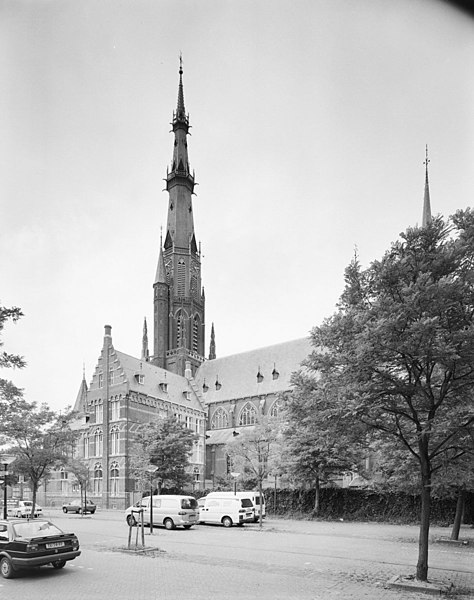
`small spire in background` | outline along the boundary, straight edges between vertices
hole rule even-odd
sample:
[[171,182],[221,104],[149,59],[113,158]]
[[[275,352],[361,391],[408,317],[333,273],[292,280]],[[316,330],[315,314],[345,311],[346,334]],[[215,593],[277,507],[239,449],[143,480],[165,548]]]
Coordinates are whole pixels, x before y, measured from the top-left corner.
[[425,165],[425,180],[424,197],[423,206],[422,223],[422,227],[429,225],[432,219],[431,211],[430,194],[429,189],[428,166],[430,160],[428,157],[428,147],[426,144],[426,149],[425,160],[423,164]]

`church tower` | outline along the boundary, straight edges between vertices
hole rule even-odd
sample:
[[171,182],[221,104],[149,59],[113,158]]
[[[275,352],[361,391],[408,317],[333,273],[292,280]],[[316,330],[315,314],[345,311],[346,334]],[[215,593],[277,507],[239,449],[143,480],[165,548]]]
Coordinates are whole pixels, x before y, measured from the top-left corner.
[[193,220],[192,196],[194,192],[195,179],[189,165],[187,138],[189,131],[189,117],[185,110],[182,78],[183,72],[181,58],[180,61],[177,109],[173,116],[172,126],[174,135],[174,145],[171,170],[167,169],[166,188],[169,195],[167,224],[164,245],[160,242],[160,250],[154,286],[154,350],[153,363],[176,373],[184,376],[187,362],[193,375],[204,359],[204,324],[205,302],[204,292],[201,285],[201,254],[196,242]]

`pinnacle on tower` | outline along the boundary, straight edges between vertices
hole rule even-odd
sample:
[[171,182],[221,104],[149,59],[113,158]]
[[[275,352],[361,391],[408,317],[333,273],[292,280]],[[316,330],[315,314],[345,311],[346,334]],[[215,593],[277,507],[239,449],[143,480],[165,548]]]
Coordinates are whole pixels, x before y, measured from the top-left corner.
[[425,167],[425,178],[424,199],[423,206],[422,223],[422,227],[429,225],[432,219],[431,211],[430,196],[429,188],[428,169],[428,164],[430,161],[428,157],[428,147],[426,144],[426,154],[424,163]]
[[212,323],[211,330],[210,348],[209,353],[209,360],[212,360],[216,358],[216,347],[215,338],[214,323]]
[[142,348],[141,359],[147,362],[148,362],[149,358],[148,339],[147,331],[147,327],[146,316],[144,319],[143,331],[142,342]]

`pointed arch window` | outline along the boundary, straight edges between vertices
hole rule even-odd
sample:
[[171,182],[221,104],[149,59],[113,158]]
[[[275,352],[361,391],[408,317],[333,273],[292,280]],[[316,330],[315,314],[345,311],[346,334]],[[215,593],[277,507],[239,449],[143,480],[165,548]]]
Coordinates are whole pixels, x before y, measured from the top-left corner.
[[101,429],[97,429],[95,432],[94,437],[94,455],[97,456],[102,456],[103,452],[103,433]]
[[116,396],[111,399],[111,421],[115,421],[119,420],[120,416],[120,400],[118,396]]
[[102,483],[103,475],[102,466],[100,463],[96,463],[94,466],[93,489],[95,494],[99,494],[102,493]]
[[226,410],[220,407],[214,412],[211,422],[211,429],[225,428],[229,426],[229,420],[228,415]]
[[274,418],[278,418],[279,417],[280,409],[278,401],[275,401],[272,406],[270,410],[270,417]]
[[257,411],[255,407],[251,402],[247,402],[243,407],[240,413],[239,421],[239,425],[243,426],[248,425],[252,425],[256,423],[257,419]]
[[118,496],[119,492],[119,466],[117,462],[113,462],[110,467],[110,490],[111,496]]
[[184,259],[179,259],[177,267],[177,296],[185,296],[185,282],[186,268]]
[[86,433],[83,438],[83,454],[84,458],[89,458],[89,437]]
[[192,345],[192,350],[197,353],[199,352],[199,338],[200,324],[200,320],[199,315],[195,315],[193,319]]
[[181,311],[179,311],[176,320],[176,347],[179,348],[182,346],[183,340],[183,333],[184,319],[182,315]]
[[119,454],[120,450],[120,434],[118,426],[115,426],[111,428],[110,433],[111,454],[114,455]]

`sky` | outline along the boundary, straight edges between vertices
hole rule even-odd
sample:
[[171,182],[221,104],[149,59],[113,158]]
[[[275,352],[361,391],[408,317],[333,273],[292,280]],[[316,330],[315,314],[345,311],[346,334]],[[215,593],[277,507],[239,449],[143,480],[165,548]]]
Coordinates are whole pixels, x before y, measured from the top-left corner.
[[402,231],[421,222],[424,181],[425,144],[428,148],[432,212],[446,217],[474,203],[474,18],[446,2],[439,0],[31,0],[0,0],[0,306],[20,306],[25,316],[1,332],[5,350],[25,356],[27,368],[0,372],[24,390],[27,399],[61,410],[74,403],[84,373],[89,383],[103,344],[104,325],[111,325],[115,349],[140,357],[144,317],[152,340],[153,284],[159,253],[161,227],[166,228],[167,206],[164,178],[174,149],[170,123],[177,102],[179,57],[182,52],[185,102],[192,127],[187,149],[198,184],[193,201],[195,233],[202,246],[202,278],[206,295],[206,354],[211,322],[215,324],[217,357],[302,338],[333,313],[344,286],[344,271],[356,249],[363,267],[380,258]]

